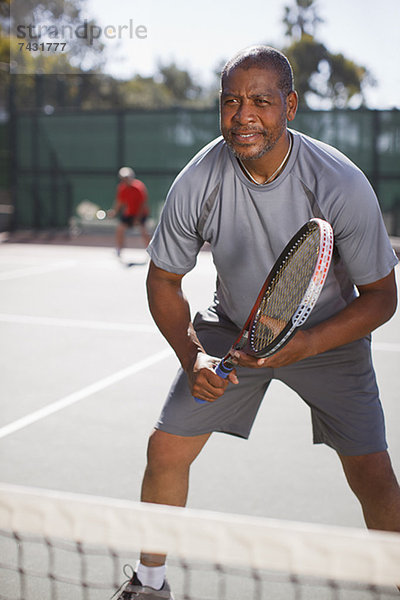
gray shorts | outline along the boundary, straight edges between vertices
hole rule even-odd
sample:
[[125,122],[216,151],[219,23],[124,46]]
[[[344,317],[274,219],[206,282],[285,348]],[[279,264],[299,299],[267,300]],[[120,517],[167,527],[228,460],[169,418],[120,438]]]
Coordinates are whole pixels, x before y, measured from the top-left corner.
[[[384,417],[372,364],[369,337],[282,368],[274,369],[269,368],[253,369],[238,367],[239,385],[229,385],[223,396],[213,403],[199,404],[191,397],[186,374],[180,369],[171,387],[156,428],[176,435],[193,436],[217,431],[248,438],[259,407],[272,379],[280,380],[296,392],[310,406],[312,422],[314,443],[325,443],[343,455],[362,455],[386,450]],[[196,316],[194,324],[200,340],[210,355],[221,357],[228,351],[239,332],[234,324],[218,315],[214,310],[208,310]]]

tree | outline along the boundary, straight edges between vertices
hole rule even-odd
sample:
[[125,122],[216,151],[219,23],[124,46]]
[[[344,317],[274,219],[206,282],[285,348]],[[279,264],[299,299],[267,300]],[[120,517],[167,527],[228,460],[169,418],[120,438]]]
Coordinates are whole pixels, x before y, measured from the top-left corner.
[[284,7],[285,14],[283,20],[286,27],[285,35],[292,39],[300,39],[305,35],[314,36],[318,25],[323,22],[323,19],[318,15],[314,0],[296,0],[294,5]]
[[[23,67],[28,63],[34,72],[48,73],[64,73],[77,68],[86,72],[99,72],[104,62],[103,50],[104,46],[98,35],[90,35],[95,31],[101,31],[94,21],[82,19],[83,0],[0,0],[0,25],[5,34],[9,36],[10,44],[11,60],[15,63],[15,73],[23,72]],[[62,53],[51,48],[41,52],[32,52],[31,57],[35,60],[31,61],[24,56],[30,52],[25,48],[19,49],[18,42],[37,42],[67,42],[67,50]]]
[[367,69],[346,58],[342,53],[329,56],[330,75],[327,82],[328,92],[332,99],[335,106],[341,107],[346,106],[351,98],[360,95],[364,103],[363,90],[366,84],[374,85],[375,83],[371,75]]
[[[102,41],[97,38],[91,39],[88,33],[91,27],[96,27],[94,20],[82,20],[82,10],[84,0],[0,0],[0,107],[7,107],[9,86],[12,81],[17,91],[14,100],[15,106],[27,108],[37,106],[75,105],[94,107],[98,106],[104,98],[104,88],[109,90],[110,102],[115,100],[114,86],[106,86],[99,75],[104,62]],[[27,44],[62,41],[59,36],[64,33],[68,41],[68,52],[46,51],[32,51],[27,49]],[[24,41],[25,47],[19,52],[19,45]],[[80,35],[75,34],[80,26]],[[44,74],[45,80],[38,81]],[[84,82],[82,75],[89,79]]]
[[283,21],[286,28],[285,34],[288,38],[290,43],[283,50],[291,62],[295,71],[296,87],[299,92],[300,106],[310,106],[324,102],[326,107],[343,108],[348,106],[351,99],[356,99],[359,105],[364,104],[364,88],[375,83],[369,71],[364,67],[347,58],[342,53],[336,54],[331,53],[323,43],[317,40],[315,36],[317,28],[324,21],[319,15],[315,0],[294,0],[293,6],[285,6]]
[[328,52],[326,48],[323,44],[316,41],[311,35],[303,34],[299,41],[295,41],[288,47],[284,49],[284,51],[292,65],[295,75],[295,85],[299,95],[300,106],[307,104],[307,96],[309,92],[320,94],[312,79],[318,74],[321,64],[328,59]]
[[[208,101],[208,97],[187,70],[181,69],[174,63],[158,65],[158,71],[151,77],[135,76],[128,81],[116,79],[103,73],[103,44],[99,38],[74,34],[68,38],[68,53],[62,53],[18,51],[18,42],[45,41],[52,31],[84,32],[96,27],[95,22],[82,19],[82,10],[86,0],[0,0],[0,36],[3,29],[7,37],[0,37],[0,79],[0,106],[7,107],[8,83],[13,80],[17,89],[15,100],[17,107],[60,107],[72,106],[86,109],[99,108],[114,108],[123,106],[135,108],[159,108],[180,105],[204,106]],[[7,73],[11,62],[13,67],[11,76]],[[21,30],[26,39],[17,39]]]
[[188,71],[180,69],[175,63],[167,65],[160,64],[158,68],[161,81],[170,92],[175,101],[182,102],[198,98],[201,93],[202,88],[193,81],[192,77]]
[[119,82],[119,87],[124,101],[124,105],[131,108],[162,108],[171,106],[174,102],[171,93],[162,82],[155,81],[154,77],[144,77],[137,75],[128,81]]

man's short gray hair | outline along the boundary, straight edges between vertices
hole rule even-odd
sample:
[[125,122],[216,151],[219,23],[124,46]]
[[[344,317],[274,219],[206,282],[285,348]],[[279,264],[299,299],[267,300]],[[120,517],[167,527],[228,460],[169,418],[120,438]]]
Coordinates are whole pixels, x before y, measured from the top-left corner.
[[241,51],[228,61],[225,65],[221,73],[221,84],[223,84],[224,78],[233,70],[238,67],[246,70],[251,68],[270,69],[275,70],[278,76],[278,84],[280,89],[285,97],[292,91],[294,91],[294,82],[293,71],[289,61],[283,53],[273,47],[262,45],[255,45]]

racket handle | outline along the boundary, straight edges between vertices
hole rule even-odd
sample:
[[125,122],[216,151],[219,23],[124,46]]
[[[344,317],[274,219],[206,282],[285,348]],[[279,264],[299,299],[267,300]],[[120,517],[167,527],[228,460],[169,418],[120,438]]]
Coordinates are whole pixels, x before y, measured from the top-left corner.
[[[224,358],[218,365],[215,370],[215,373],[223,379],[226,379],[231,371],[233,370],[234,366],[229,360],[225,361]],[[196,402],[200,404],[204,404],[208,402],[207,401],[199,399],[200,398],[195,398]]]
[[215,370],[216,374],[220,376],[221,378],[226,379],[231,371],[233,370],[234,366],[229,360],[225,360],[223,359],[216,368]]

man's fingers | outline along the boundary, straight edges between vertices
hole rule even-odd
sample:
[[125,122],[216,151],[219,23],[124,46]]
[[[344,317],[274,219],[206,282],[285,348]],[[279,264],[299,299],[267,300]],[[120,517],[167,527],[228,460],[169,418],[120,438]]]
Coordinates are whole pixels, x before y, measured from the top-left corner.
[[221,359],[210,356],[204,353],[199,353],[194,366],[193,371],[189,376],[191,383],[192,393],[194,397],[202,400],[206,400],[211,402],[216,400],[223,395],[229,383],[238,384],[239,382],[234,368],[225,379],[216,374],[215,370]]
[[264,365],[258,358],[245,353],[241,351],[235,350],[232,355],[235,361],[241,366],[251,368],[258,368]]
[[234,368],[234,370],[230,372],[227,378],[229,381],[235,385],[237,385],[239,382],[239,380],[236,374],[236,370]]
[[194,396],[201,399],[209,401],[214,401],[223,395],[228,384],[228,381],[221,378],[215,372],[209,368],[202,368],[197,374],[194,382],[192,391]]

